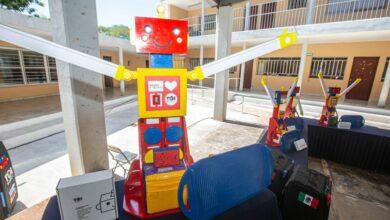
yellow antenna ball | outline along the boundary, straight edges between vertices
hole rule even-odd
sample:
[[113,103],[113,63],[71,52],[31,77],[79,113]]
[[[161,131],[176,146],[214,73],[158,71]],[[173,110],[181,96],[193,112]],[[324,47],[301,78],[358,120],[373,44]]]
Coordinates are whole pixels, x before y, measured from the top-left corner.
[[285,87],[283,85],[281,88],[281,91],[285,91]]
[[168,17],[166,15],[166,7],[163,3],[159,3],[161,4],[158,4],[156,10],[158,19],[159,18],[164,18]]

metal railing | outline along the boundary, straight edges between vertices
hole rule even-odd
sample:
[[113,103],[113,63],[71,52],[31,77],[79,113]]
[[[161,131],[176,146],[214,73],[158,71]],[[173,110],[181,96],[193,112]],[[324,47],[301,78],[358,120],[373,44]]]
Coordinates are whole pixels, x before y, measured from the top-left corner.
[[[229,90],[238,91],[239,89],[239,78],[237,78],[231,77],[233,78],[229,78]],[[202,85],[207,88],[213,88],[214,86],[214,82],[215,78],[213,77],[205,77],[202,81]],[[198,81],[194,81],[194,82],[188,84],[191,85],[199,85]]]
[[[286,27],[307,24],[307,15],[310,8],[308,8],[309,0],[300,2],[296,4],[292,4],[289,0],[275,0],[266,3],[251,5],[249,15],[246,19],[245,12],[245,7],[236,7],[233,11],[233,32],[241,31],[245,31],[245,23],[247,23],[247,29],[251,30],[266,29],[280,27]],[[312,9],[312,23],[325,23],[345,21],[358,20],[386,17],[390,17],[390,0],[317,0],[317,4]],[[196,16],[184,19],[189,22],[189,36],[201,36],[200,16]],[[216,14],[206,14],[205,19],[204,35],[214,34],[216,27]]]

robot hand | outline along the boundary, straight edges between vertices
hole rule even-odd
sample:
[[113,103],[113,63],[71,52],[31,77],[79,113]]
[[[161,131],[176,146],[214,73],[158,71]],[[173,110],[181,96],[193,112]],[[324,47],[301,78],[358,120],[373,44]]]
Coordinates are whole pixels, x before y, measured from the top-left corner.
[[129,81],[135,79],[137,79],[137,72],[135,71],[131,71],[127,69],[123,66],[122,65],[118,65],[117,70],[115,74],[114,79],[119,80]]
[[204,75],[202,70],[201,67],[195,67],[194,70],[188,72],[187,75],[188,79],[190,79],[192,81],[198,80],[202,80],[204,79]]

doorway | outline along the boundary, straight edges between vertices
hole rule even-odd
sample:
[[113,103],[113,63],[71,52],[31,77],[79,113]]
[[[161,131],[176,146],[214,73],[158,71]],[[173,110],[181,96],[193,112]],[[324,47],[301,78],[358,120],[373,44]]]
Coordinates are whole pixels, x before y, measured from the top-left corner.
[[362,80],[355,88],[346,94],[346,99],[352,99],[368,101],[369,99],[374,80],[379,60],[379,57],[354,57],[353,63],[348,85],[352,84],[357,78],[361,78]]
[[273,12],[276,12],[276,2],[270,2],[272,3],[263,4],[262,6],[261,21],[260,25],[260,29],[265,29],[272,28],[274,27],[275,13]]
[[[113,79],[111,77],[105,76],[104,77],[104,82],[105,88],[113,88]],[[107,61],[112,62],[112,57],[110,56],[103,56],[103,60]]]
[[250,90],[251,88],[252,80],[253,60],[252,60],[245,62],[245,73],[244,78],[243,89],[247,89]]

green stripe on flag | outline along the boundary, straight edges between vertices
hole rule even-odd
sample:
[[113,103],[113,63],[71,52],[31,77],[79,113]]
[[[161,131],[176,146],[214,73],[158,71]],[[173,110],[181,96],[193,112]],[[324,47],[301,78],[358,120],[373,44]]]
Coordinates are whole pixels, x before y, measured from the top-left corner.
[[298,202],[299,201],[303,202],[305,198],[305,196],[306,194],[302,192],[299,192],[298,198]]

